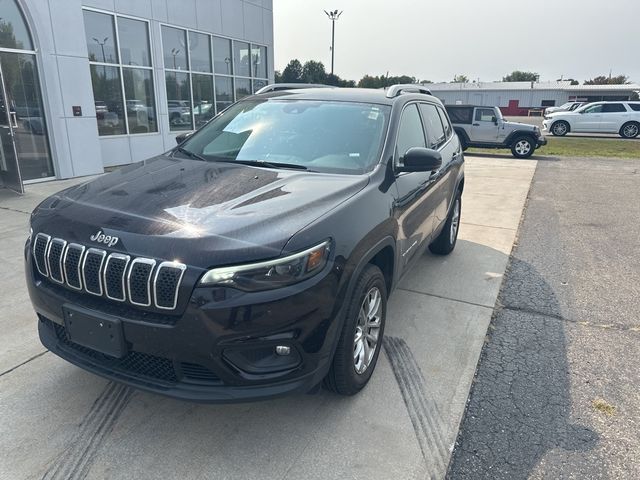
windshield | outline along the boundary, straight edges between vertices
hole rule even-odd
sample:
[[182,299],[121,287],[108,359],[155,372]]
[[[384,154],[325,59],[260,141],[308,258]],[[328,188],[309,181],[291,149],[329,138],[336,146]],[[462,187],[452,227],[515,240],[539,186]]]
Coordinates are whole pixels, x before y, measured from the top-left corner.
[[311,170],[338,173],[364,173],[377,163],[380,156],[389,115],[390,107],[382,105],[342,102],[269,99],[252,99],[237,103],[217,117],[182,144],[182,148],[209,161],[265,162],[284,166],[289,165],[303,167]]

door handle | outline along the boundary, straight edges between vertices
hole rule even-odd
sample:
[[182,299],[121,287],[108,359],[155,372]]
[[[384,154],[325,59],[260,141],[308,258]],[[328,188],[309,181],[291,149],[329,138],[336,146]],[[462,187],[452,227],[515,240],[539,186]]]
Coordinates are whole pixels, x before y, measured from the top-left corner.
[[11,122],[11,126],[14,128],[18,128],[17,117],[15,110],[10,112]]
[[478,123],[474,123],[473,126],[480,126],[480,124]]

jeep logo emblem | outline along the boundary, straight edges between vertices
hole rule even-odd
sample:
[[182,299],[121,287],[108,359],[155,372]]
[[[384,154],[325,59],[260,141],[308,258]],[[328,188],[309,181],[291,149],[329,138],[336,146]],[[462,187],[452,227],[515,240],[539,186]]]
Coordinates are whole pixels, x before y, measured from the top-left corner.
[[90,237],[90,240],[107,245],[108,247],[112,247],[118,243],[120,237],[114,236],[106,235],[100,230]]

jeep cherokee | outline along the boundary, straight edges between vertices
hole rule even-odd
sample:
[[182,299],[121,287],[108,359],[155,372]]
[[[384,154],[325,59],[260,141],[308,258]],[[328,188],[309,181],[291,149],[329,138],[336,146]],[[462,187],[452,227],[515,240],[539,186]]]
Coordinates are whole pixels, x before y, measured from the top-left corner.
[[339,394],[353,395],[367,383],[375,368],[385,328],[387,298],[412,263],[428,248],[436,254],[449,254],[456,244],[464,183],[462,150],[441,102],[418,86],[394,86],[385,91],[357,89],[315,88],[269,92],[248,97],[226,109],[170,152],[123,168],[49,197],[31,215],[31,234],[25,247],[27,285],[38,319],[41,342],[53,353],[93,373],[146,390],[192,401],[221,402],[242,401],[308,391],[322,383]]

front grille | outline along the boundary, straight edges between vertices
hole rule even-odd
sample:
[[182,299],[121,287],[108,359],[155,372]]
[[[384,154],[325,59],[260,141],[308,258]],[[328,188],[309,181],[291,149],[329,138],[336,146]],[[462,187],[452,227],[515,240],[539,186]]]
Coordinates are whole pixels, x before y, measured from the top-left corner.
[[183,362],[175,364],[169,359],[135,351],[130,351],[125,357],[118,359],[77,344],[70,341],[67,335],[65,327],[49,320],[44,317],[39,317],[46,323],[52,326],[63,349],[73,352],[77,356],[112,371],[144,380],[157,380],[171,384],[179,383],[179,378],[186,382],[200,384],[221,385],[222,381],[214,372],[199,364]]
[[71,350],[76,354],[91,360],[101,366],[113,371],[141,378],[149,378],[171,383],[176,383],[177,379],[172,361],[168,359],[134,351],[129,352],[125,357],[119,359],[101,353],[86,347],[74,343],[69,340],[64,327],[58,324],[51,322],[54,326],[55,332],[58,339],[66,349]]
[[178,302],[178,295],[182,280],[187,267],[183,263],[162,261],[156,268],[157,260],[141,257],[135,258],[119,253],[112,253],[96,248],[88,248],[76,243],[68,243],[64,239],[52,237],[43,233],[38,233],[34,238],[32,251],[35,267],[42,276],[67,287],[118,302],[127,302],[135,306],[152,307],[162,310],[175,310]]
[[63,256],[67,241],[58,238],[54,238],[49,244],[47,259],[47,265],[49,272],[50,278],[57,283],[64,283],[62,264]]
[[185,265],[174,262],[162,262],[159,266],[156,272],[154,281],[155,289],[154,293],[157,307],[163,309],[172,309],[176,308],[178,288],[186,267]]

